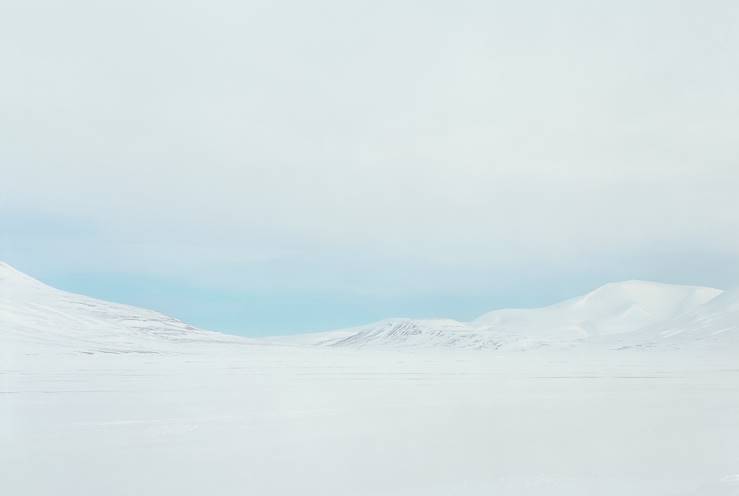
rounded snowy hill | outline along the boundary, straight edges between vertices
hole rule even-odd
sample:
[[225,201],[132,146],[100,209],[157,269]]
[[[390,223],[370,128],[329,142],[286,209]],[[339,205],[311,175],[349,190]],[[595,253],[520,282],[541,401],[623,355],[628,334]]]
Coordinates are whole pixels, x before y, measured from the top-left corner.
[[651,324],[675,317],[715,298],[722,292],[713,288],[665,284],[652,282],[633,280],[606,284],[582,296],[570,299],[557,304],[541,308],[520,310],[498,310],[483,315],[474,322],[476,326],[506,333],[534,335],[547,338],[562,339],[583,338],[633,332]]

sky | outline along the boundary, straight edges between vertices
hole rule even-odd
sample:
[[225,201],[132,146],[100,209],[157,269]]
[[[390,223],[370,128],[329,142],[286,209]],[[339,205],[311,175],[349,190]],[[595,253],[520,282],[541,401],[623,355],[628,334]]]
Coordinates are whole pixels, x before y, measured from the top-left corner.
[[131,0],[121,2],[25,0],[0,5],[0,259],[56,287],[163,311],[204,328],[255,336],[345,327],[393,316],[471,318],[495,308],[542,306],[589,290],[611,280],[643,279],[726,288],[739,286],[739,63],[739,3],[732,1],[441,1]]

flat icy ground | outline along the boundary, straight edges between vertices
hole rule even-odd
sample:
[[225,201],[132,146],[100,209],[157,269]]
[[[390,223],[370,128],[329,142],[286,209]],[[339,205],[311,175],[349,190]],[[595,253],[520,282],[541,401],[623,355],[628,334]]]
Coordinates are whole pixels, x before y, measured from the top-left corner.
[[734,495],[739,494],[739,365],[734,354],[670,352],[586,352],[512,353],[355,351],[258,345],[207,345],[194,343],[171,353],[0,355],[0,494],[7,495],[314,495]]

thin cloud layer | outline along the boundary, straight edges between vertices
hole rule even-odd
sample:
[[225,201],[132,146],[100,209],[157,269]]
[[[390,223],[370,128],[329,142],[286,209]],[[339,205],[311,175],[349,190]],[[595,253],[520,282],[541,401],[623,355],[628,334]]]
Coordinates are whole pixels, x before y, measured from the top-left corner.
[[[607,6],[579,2],[551,3],[319,2],[127,2],[122,4],[30,2],[4,7],[0,22],[0,51],[6,71],[0,83],[0,158],[4,238],[0,255],[27,269],[97,271],[107,268],[162,277],[182,277],[218,288],[276,288],[366,293],[440,291],[458,288],[512,287],[520,274],[537,274],[551,281],[566,273],[584,285],[618,275],[727,286],[738,276],[739,222],[735,197],[739,182],[734,130],[739,128],[739,71],[733,61],[739,37],[731,22],[739,12],[734,2],[622,2]],[[559,293],[551,284],[529,299]]]

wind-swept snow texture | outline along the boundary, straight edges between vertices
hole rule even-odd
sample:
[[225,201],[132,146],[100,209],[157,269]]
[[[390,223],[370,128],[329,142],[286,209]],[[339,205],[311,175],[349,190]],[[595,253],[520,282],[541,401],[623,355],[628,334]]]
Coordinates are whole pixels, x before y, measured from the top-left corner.
[[[211,493],[227,496],[291,496],[297,494],[329,496],[534,496],[739,496],[739,371],[736,348],[703,345],[736,335],[737,293],[634,282],[611,285],[579,298],[539,310],[493,312],[470,324],[446,320],[392,320],[354,330],[297,338],[298,345],[243,340],[201,331],[161,314],[57,291],[4,265],[0,267],[0,494],[16,496],[198,496]],[[568,343],[606,339],[608,346],[533,346],[545,342]],[[482,344],[500,348],[500,342],[510,343],[494,354],[462,350]],[[365,349],[373,342],[411,346],[403,349]],[[671,347],[644,345],[654,342],[675,344]],[[527,353],[508,352],[514,344]]]

